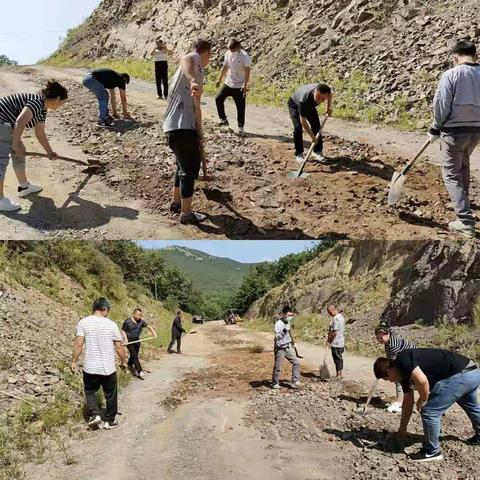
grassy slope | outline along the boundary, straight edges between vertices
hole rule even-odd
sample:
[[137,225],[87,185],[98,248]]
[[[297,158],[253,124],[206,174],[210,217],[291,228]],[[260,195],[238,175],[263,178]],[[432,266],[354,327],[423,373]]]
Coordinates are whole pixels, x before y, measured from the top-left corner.
[[[0,280],[11,287],[12,292],[19,291],[24,287],[53,302],[61,309],[71,313],[74,319],[90,314],[92,298],[105,295],[113,301],[113,307],[109,317],[120,325],[134,307],[141,306],[146,314],[146,318],[159,334],[157,339],[144,344],[142,354],[143,360],[156,359],[169,341],[171,324],[173,313],[165,309],[161,303],[153,300],[151,296],[132,285],[126,285],[113,275],[111,279],[86,271],[78,271],[75,275],[77,279],[68,276],[53,266],[37,273],[30,257],[21,255],[7,261],[4,248],[0,247]],[[10,412],[4,424],[0,424],[0,480],[24,480],[22,465],[24,461],[42,462],[46,460],[49,451],[53,448],[61,451],[67,464],[75,461],[68,447],[67,436],[81,436],[84,429],[81,422],[83,414],[83,388],[80,376],[71,375],[66,362],[60,362],[55,366],[61,371],[62,385],[56,391],[54,401],[46,405],[34,399],[19,404]],[[49,362],[49,350],[35,343],[38,348],[37,354],[39,365]],[[119,386],[123,387],[130,381],[131,376],[119,370]],[[111,261],[105,258],[105,265],[112,267],[112,271],[105,270],[105,275],[112,275],[116,272]],[[0,368],[7,369],[13,365],[6,361]],[[187,330],[190,324],[190,315],[185,315]],[[47,308],[47,304],[39,304],[37,309]]]

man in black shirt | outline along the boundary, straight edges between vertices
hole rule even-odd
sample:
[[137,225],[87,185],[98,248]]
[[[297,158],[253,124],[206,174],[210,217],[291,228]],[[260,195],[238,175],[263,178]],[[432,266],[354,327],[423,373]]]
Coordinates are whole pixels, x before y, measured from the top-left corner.
[[404,437],[407,433],[407,427],[413,411],[414,403],[413,385],[420,395],[416,405],[418,411],[421,415],[424,433],[423,449],[411,456],[411,460],[422,461],[442,460],[443,456],[441,452],[439,440],[442,414],[454,403],[458,403],[466,413],[471,421],[475,432],[474,436],[466,442],[471,445],[480,445],[480,405],[478,401],[477,394],[480,383],[480,370],[474,362],[466,357],[447,350],[430,348],[408,349],[399,353],[396,359],[392,361],[385,358],[378,358],[374,365],[374,372],[377,379],[382,379],[393,382],[400,382],[404,393],[401,422],[397,434]]
[[123,115],[126,120],[131,118],[128,112],[126,90],[126,86],[130,81],[129,75],[125,73],[120,74],[110,69],[103,68],[94,70],[83,79],[82,84],[95,95],[98,101],[99,117],[98,126],[103,127],[113,127],[113,120],[109,113],[108,107],[109,99],[111,100],[113,117],[118,118],[115,90],[118,87],[123,110]]
[[154,337],[158,336],[155,331],[146,321],[142,319],[142,311],[140,308],[136,308],[133,312],[133,316],[125,320],[122,326],[122,335],[125,344],[131,342],[138,342],[127,345],[127,347],[129,354],[128,366],[132,374],[143,380],[145,376],[139,359],[139,353],[141,344],[139,341],[143,328],[148,328]]
[[175,341],[177,345],[177,353],[181,355],[181,339],[182,333],[187,333],[183,327],[182,322],[182,312],[178,311],[172,325],[172,332],[171,341],[167,349],[168,353],[175,353],[172,349]]
[[[303,139],[303,129],[309,135],[313,142],[316,140],[316,136],[320,129],[320,122],[317,110],[317,106],[326,101],[327,105],[326,114],[332,116],[332,96],[331,89],[328,85],[322,84],[310,84],[299,87],[288,101],[289,112],[294,128],[293,134],[295,146],[295,154],[297,162],[304,162],[303,154],[304,150]],[[312,155],[314,159],[320,162],[324,162],[323,151],[323,142],[321,136],[316,144]]]

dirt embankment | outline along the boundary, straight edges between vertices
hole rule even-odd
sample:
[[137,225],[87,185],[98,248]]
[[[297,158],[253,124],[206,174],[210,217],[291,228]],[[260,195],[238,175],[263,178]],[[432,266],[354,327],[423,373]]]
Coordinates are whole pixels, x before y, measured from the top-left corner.
[[[386,194],[393,171],[404,164],[405,159],[379,153],[372,147],[327,134],[326,145],[327,164],[308,164],[309,178],[293,180],[287,177],[288,172],[298,168],[294,161],[293,149],[289,137],[251,134],[242,138],[207,121],[206,133],[210,180],[198,182],[194,207],[208,215],[208,222],[193,231],[214,238],[282,239],[331,237],[336,238],[415,239],[455,237],[448,234],[445,226],[453,216],[438,168],[426,163],[419,165],[408,180],[405,197],[394,210],[386,204]],[[141,199],[150,211],[167,218],[175,163],[161,130],[161,117],[164,106],[131,87],[132,113],[136,122],[119,121],[114,131],[98,130],[95,125],[96,107],[91,94],[76,83],[65,81],[71,90],[71,100],[62,115],[68,142],[83,149],[84,153],[106,162],[107,171],[104,177],[109,186],[115,188],[126,198]],[[472,187],[473,196],[478,190],[475,180]]]

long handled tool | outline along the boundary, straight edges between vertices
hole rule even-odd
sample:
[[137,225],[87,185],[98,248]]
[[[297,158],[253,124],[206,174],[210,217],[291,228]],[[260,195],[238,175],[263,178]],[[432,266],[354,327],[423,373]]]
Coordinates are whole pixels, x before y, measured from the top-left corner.
[[366,411],[376,390],[379,381],[380,380],[376,379],[373,384],[369,395],[361,413],[361,415],[365,415],[366,413]]
[[[95,159],[89,159],[85,162],[80,160],[62,156],[57,156],[56,159],[57,159],[84,166],[101,166],[102,164],[99,160]],[[32,152],[26,152],[27,157],[28,156],[35,156],[43,158],[48,158],[48,154],[44,153]]]
[[290,337],[292,341],[292,345],[294,349],[296,355],[298,359],[303,359],[304,357],[299,354],[296,345],[293,335],[290,329]]
[[315,147],[320,139],[325,125],[329,117],[330,116],[326,115],[315,138],[310,147],[299,170],[295,171],[291,171],[288,173],[288,177],[293,178],[306,178],[311,175],[304,172],[305,167],[311,156],[313,152]]
[[128,345],[139,343],[146,341],[152,340],[158,338],[155,336],[151,336],[153,337],[147,337],[142,339],[129,342],[128,342],[124,344],[125,346]]
[[427,140],[423,145],[414,158],[409,161],[403,169],[399,172],[394,172],[391,181],[388,196],[388,204],[392,206],[398,201],[401,196],[406,179],[406,175],[411,168],[418,159],[424,152],[430,144],[430,140]]
[[323,363],[320,367],[319,371],[319,375],[321,380],[329,380],[331,377],[331,375],[326,362],[328,350],[325,347],[325,353]]

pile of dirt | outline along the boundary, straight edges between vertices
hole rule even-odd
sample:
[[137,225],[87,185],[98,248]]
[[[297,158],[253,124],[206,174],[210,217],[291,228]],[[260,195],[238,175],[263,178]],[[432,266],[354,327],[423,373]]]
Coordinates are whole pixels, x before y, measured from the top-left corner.
[[[448,209],[447,195],[437,168],[428,164],[421,164],[409,179],[404,198],[394,210],[386,204],[386,196],[393,171],[405,163],[403,159],[378,153],[372,147],[327,135],[326,144],[327,164],[310,164],[307,169],[311,174],[310,178],[293,180],[287,177],[288,171],[297,169],[290,140],[280,143],[275,139],[256,139],[254,135],[244,138],[206,122],[206,148],[211,179],[198,182],[195,207],[208,215],[208,222],[199,227],[203,233],[212,237],[275,239],[316,238],[434,238],[447,236],[446,226],[452,214]],[[113,132],[96,128],[96,106],[90,93],[67,81],[71,93],[71,100],[61,113],[67,140],[73,145],[82,146],[85,154],[106,163],[105,180],[128,198],[142,199],[151,210],[163,216],[169,216],[174,160],[161,130],[161,120],[144,106],[131,106],[134,122],[119,120]],[[478,191],[475,182],[471,190]]]

